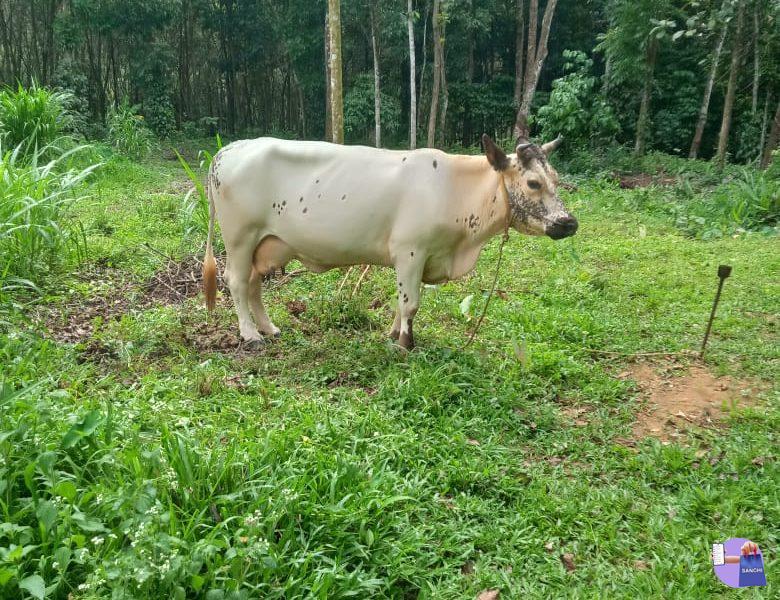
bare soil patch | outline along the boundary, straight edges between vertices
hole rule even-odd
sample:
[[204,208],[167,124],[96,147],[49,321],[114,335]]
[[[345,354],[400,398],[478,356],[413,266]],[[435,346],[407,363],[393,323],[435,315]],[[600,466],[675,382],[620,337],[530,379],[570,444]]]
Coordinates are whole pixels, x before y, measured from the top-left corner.
[[[75,297],[61,304],[39,307],[33,316],[51,338],[64,343],[79,343],[91,339],[97,326],[119,320],[125,315],[133,311],[148,309],[156,305],[174,305],[197,296],[202,288],[201,275],[201,260],[193,255],[178,261],[169,258],[161,269],[146,281],[138,281],[119,270],[101,266],[94,266],[82,272],[79,277],[82,281],[93,284],[99,291],[88,297]],[[217,257],[219,273],[224,272],[224,257]],[[220,276],[218,284],[223,293],[227,291],[224,282]]]
[[655,186],[670,186],[677,184],[677,179],[669,176],[662,173],[654,175],[645,173],[629,174],[614,173],[614,177],[618,180],[620,188],[625,189],[634,189]]
[[739,381],[729,377],[716,377],[702,366],[694,365],[686,369],[677,364],[661,364],[639,363],[618,376],[624,379],[629,378],[635,380],[646,403],[637,415],[633,430],[633,436],[636,440],[651,437],[667,442],[678,439],[692,428],[718,428],[723,426],[723,421],[729,410],[755,404],[756,387],[747,382]]

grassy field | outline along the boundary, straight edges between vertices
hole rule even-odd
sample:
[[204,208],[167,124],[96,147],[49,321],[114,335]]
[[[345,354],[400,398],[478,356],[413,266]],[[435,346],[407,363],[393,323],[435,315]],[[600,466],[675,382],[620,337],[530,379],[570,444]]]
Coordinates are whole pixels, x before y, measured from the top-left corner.
[[[187,282],[191,268],[176,262],[201,253],[205,240],[199,220],[182,209],[188,182],[174,157],[141,164],[111,156],[74,209],[87,233],[89,262],[49,286],[45,300],[27,305],[0,339],[0,597],[103,598],[475,598],[482,590],[500,589],[502,598],[705,598],[730,595],[713,574],[709,556],[711,543],[744,536],[764,548],[769,589],[742,591],[740,597],[769,597],[780,584],[777,548],[780,501],[777,316],[780,296],[780,245],[777,238],[754,233],[706,241],[686,237],[658,207],[666,197],[663,188],[624,190],[608,180],[584,179],[565,199],[582,224],[578,236],[561,242],[512,235],[494,301],[473,347],[462,349],[492,282],[499,240],[492,242],[471,277],[425,291],[416,324],[418,349],[406,355],[387,342],[394,282],[391,272],[375,268],[353,297],[357,273],[338,295],[342,272],[292,277],[266,291],[266,304],[283,337],[257,352],[239,347],[233,305],[223,296],[211,321]],[[724,408],[725,418],[709,427],[692,427],[669,440],[634,435],[634,422],[646,407],[633,373],[630,354],[698,349],[722,263],[733,264],[705,365],[713,375],[729,375],[739,401]],[[653,356],[651,366],[684,375],[691,357]]]

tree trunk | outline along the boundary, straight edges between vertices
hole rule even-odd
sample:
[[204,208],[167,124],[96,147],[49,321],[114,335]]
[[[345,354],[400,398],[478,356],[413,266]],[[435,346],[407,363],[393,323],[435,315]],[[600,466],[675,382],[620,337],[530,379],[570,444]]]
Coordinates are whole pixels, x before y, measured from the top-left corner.
[[760,14],[760,5],[757,1],[754,8],[754,30],[753,35],[754,65],[754,72],[752,92],[752,115],[756,115],[758,105],[758,101],[760,78]]
[[441,90],[441,51],[440,53],[441,39],[440,6],[440,0],[433,0],[433,14],[432,18],[434,62],[433,69],[433,82],[427,134],[427,147],[435,147],[435,142],[436,126],[438,114],[438,107]]
[[343,88],[342,83],[342,61],[340,0],[328,0],[329,32],[329,45],[330,54],[329,58],[331,105],[331,123],[332,143],[344,144]]
[[524,60],[525,22],[525,5],[524,0],[516,0],[516,21],[517,27],[516,31],[515,66],[515,82],[514,95],[515,109],[519,110],[522,100],[523,90]]
[[407,22],[409,46],[410,76],[410,149],[414,150],[416,147],[417,125],[416,69],[415,58],[414,21],[413,0],[408,0]]
[[780,141],[780,102],[778,105],[772,126],[771,132],[770,132],[760,165],[762,169],[768,168],[772,161],[772,155],[774,151],[778,146],[778,142]]
[[648,45],[646,60],[646,70],[644,86],[636,128],[635,153],[637,156],[641,156],[645,153],[646,139],[646,131],[649,118],[655,67],[657,59],[658,47],[658,40],[654,35]]
[[516,118],[515,133],[518,138],[528,138],[530,133],[528,123],[531,107],[542,69],[548,53],[548,43],[551,26],[558,0],[548,0],[542,20],[541,30],[537,44],[538,0],[530,0],[528,31],[528,39],[523,97]]
[[727,151],[737,85],[744,20],[744,11],[745,7],[744,0],[739,3],[737,16],[736,31],[733,43],[729,79],[728,83],[716,156],[716,163],[722,167],[725,163]]
[[728,30],[728,25],[724,24],[715,48],[709,77],[706,85],[693,140],[689,153],[689,158],[696,159],[698,156],[708,115],[709,106],[724,44]]
[[377,20],[376,5],[375,0],[372,0],[369,6],[370,14],[374,72],[375,118],[375,147],[381,148],[381,93],[380,86],[381,82],[379,57],[378,34],[379,26]]
[[758,147],[756,163],[760,164],[763,157],[764,150],[767,134],[767,129],[771,97],[769,93],[767,93],[765,99],[765,104],[763,112],[763,116],[761,126],[761,131]]
[[418,123],[421,119],[422,102],[421,100],[425,94],[425,78],[427,63],[427,42],[428,20],[428,4],[426,4],[425,11],[423,31],[422,48],[423,59],[420,74],[420,83],[419,96],[420,100],[417,104],[417,112],[416,117]]
[[325,139],[329,141],[332,137],[331,97],[330,59],[330,44],[329,21],[326,10],[324,36],[324,55],[325,59],[324,63],[325,75]]
[[[446,76],[446,62],[444,49],[445,41],[443,38],[439,44],[440,60],[439,58],[440,68],[440,76],[442,95],[442,103],[439,120],[440,147],[444,147],[446,142],[445,138],[446,134],[446,122],[449,100],[448,86]],[[444,36],[445,24],[442,22],[441,29],[442,38]]]

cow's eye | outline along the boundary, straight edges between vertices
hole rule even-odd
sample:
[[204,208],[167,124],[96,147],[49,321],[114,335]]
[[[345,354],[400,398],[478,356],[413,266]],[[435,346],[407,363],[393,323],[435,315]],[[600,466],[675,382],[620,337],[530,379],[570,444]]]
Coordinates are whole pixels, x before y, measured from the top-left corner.
[[539,181],[533,180],[529,180],[527,183],[530,189],[535,190],[539,190],[541,189],[541,185]]

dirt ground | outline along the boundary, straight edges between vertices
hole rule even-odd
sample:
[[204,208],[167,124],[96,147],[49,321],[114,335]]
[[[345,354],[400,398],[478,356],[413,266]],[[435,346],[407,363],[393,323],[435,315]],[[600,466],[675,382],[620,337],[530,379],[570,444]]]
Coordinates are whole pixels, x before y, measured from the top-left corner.
[[684,366],[672,363],[638,363],[617,377],[636,381],[643,403],[642,409],[637,414],[632,433],[635,441],[652,436],[664,442],[674,441],[697,428],[718,428],[724,425],[723,421],[730,411],[736,408],[742,408],[755,404],[756,385],[728,377],[716,377],[701,365]]

